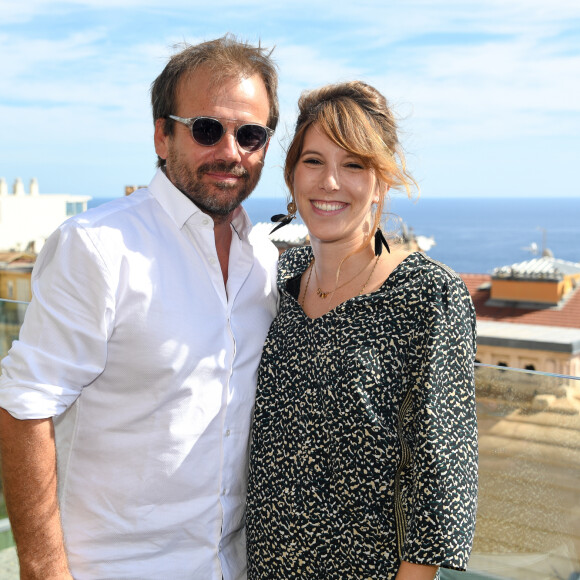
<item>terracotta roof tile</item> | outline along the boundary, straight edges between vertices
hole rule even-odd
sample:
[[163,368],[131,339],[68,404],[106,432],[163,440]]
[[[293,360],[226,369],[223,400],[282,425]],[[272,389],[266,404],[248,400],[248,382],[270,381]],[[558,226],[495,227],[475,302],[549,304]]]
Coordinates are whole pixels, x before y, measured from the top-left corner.
[[30,264],[35,262],[36,258],[34,254],[23,252],[18,252],[9,251],[5,252],[0,252],[0,262],[11,264],[16,264],[23,263]]
[[[489,285],[491,281],[491,276],[486,274],[460,274],[466,285],[474,303],[478,319],[513,323],[580,328],[580,288],[574,289],[561,308],[535,309],[527,309],[504,306],[486,306],[490,293]],[[485,289],[479,289],[484,284],[489,286]]]

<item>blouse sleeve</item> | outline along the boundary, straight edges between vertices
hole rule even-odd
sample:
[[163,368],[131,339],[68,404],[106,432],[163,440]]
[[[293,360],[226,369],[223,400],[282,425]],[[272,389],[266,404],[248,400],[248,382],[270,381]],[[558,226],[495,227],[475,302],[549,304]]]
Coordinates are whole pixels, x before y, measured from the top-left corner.
[[473,304],[462,280],[452,272],[441,276],[436,275],[425,283],[420,294],[421,311],[418,315],[418,327],[408,361],[408,391],[402,412],[402,445],[407,448],[409,459],[408,468],[401,473],[401,489],[409,490],[402,502],[406,516],[403,526],[401,558],[406,561],[464,570],[472,548],[477,504],[477,431],[474,378],[474,367],[476,328]]

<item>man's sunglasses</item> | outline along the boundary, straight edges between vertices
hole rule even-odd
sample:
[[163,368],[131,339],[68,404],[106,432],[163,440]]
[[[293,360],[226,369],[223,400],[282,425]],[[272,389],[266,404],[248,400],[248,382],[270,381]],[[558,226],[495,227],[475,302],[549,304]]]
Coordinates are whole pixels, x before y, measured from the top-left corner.
[[[198,144],[208,147],[218,144],[227,130],[221,122],[217,118],[203,116],[191,118],[184,118],[174,115],[169,115],[168,117],[189,127],[193,138]],[[234,136],[240,148],[247,152],[255,152],[263,149],[275,131],[261,124],[249,123],[236,126],[234,132]]]

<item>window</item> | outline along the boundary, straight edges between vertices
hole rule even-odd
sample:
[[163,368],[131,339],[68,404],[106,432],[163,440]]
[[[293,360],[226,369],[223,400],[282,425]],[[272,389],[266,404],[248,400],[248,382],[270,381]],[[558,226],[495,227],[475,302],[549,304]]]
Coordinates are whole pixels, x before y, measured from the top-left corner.
[[68,217],[76,215],[84,211],[84,203],[82,202],[67,202],[66,205],[66,214]]
[[16,289],[16,300],[27,302],[31,300],[31,285],[29,279],[18,279]]

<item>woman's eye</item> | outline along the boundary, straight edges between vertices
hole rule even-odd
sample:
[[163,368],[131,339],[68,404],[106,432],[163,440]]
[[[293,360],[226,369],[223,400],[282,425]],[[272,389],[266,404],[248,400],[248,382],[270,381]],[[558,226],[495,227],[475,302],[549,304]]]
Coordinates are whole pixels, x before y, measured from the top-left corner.
[[308,164],[314,165],[318,165],[321,164],[320,160],[313,158],[307,158],[303,160],[303,163]]
[[347,167],[353,169],[364,169],[364,167],[362,164],[355,162],[351,162],[347,164]]

